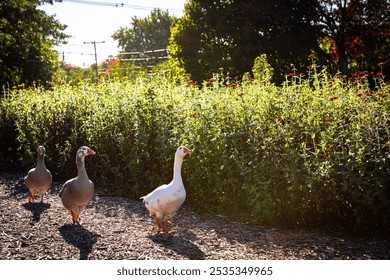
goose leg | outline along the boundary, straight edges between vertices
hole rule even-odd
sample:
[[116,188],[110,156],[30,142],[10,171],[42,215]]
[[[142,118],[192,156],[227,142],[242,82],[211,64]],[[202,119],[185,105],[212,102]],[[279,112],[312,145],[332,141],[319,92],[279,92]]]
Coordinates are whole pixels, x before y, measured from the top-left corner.
[[73,224],[79,224],[78,218],[79,220],[79,214],[77,214],[72,211],[71,210],[72,220]]
[[163,232],[168,232],[168,225],[165,221],[163,228]]
[[44,194],[42,194],[41,199],[41,201],[39,202],[43,203],[43,200]]
[[161,230],[164,231],[164,229],[162,225],[161,226],[160,218],[159,220],[156,216],[152,216],[155,220],[156,222],[158,227],[157,232],[160,232]]
[[167,221],[163,221],[163,232],[167,232],[168,230],[168,221],[166,220]]
[[79,214],[75,214],[73,219],[73,223],[75,224],[79,224]]

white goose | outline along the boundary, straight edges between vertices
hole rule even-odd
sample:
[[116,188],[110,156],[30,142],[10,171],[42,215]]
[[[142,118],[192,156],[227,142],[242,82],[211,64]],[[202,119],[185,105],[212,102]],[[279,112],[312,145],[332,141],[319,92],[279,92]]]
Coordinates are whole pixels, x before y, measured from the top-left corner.
[[181,146],[177,148],[175,155],[174,164],[173,180],[168,184],[162,185],[160,186],[150,193],[142,197],[141,198],[149,212],[150,216],[154,218],[156,222],[158,227],[157,231],[167,231],[168,220],[170,220],[176,213],[184,202],[186,197],[186,193],[183,182],[181,174],[181,169],[184,157],[187,154],[191,152],[186,146]]
[[63,206],[71,213],[72,217],[73,224],[79,224],[79,217],[80,213],[84,211],[87,205],[92,198],[94,191],[94,184],[89,178],[86,171],[85,166],[85,157],[89,155],[94,155],[95,153],[93,150],[86,146],[81,146],[78,150],[76,154],[76,163],[78,172],[77,177],[70,179],[64,183],[63,187],[60,191],[59,195],[61,199]]
[[41,195],[41,203],[43,202],[43,198],[44,194],[48,191],[51,186],[52,182],[52,176],[50,171],[46,167],[44,162],[44,158],[46,150],[43,146],[39,146],[37,149],[38,158],[36,167],[30,170],[24,180],[26,187],[30,190],[29,202],[34,202],[34,195]]

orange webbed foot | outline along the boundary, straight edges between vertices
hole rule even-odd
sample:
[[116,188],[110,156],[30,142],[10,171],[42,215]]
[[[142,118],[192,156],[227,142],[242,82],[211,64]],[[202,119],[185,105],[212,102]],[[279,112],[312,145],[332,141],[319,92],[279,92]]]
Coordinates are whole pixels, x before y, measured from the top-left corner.
[[73,225],[74,224],[79,224],[79,214],[78,214],[71,212],[72,216]]

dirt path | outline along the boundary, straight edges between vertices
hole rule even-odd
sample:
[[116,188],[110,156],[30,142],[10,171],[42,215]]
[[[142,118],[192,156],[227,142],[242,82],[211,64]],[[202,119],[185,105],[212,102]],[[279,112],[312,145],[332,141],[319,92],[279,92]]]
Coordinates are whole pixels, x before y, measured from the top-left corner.
[[0,204],[1,218],[0,241],[0,259],[108,259],[112,260],[131,259],[221,259],[227,260],[238,259],[390,259],[390,245],[389,238],[381,237],[356,237],[337,234],[326,234],[315,231],[299,230],[283,230],[272,228],[254,227],[219,216],[213,217],[206,217],[193,213],[184,206],[174,218],[169,234],[157,234],[153,231],[155,226],[141,202],[123,198],[95,195],[88,208],[81,216],[81,226],[71,226],[71,217],[62,206],[58,196],[60,184],[56,182],[45,197],[44,203],[28,203],[28,193],[23,183],[22,175],[0,173]]

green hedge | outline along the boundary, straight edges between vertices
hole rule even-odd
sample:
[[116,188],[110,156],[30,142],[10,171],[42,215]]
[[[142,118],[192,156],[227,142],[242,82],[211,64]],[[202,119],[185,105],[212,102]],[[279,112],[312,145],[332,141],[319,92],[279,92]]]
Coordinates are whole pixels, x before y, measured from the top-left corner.
[[179,144],[187,145],[194,152],[185,159],[182,170],[188,195],[187,203],[200,211],[219,212],[250,215],[255,222],[264,224],[296,226],[340,225],[351,228],[388,230],[390,218],[390,93],[389,84],[378,84],[376,91],[370,91],[362,77],[349,82],[338,76],[332,77],[323,72],[304,79],[292,74],[281,88],[267,82],[248,80],[240,82],[225,81],[218,76],[199,87],[190,82],[174,84],[157,74],[148,78],[140,78],[135,81],[104,81],[98,84],[86,83],[75,86],[61,85],[46,91],[41,88],[15,89],[1,98],[0,132],[18,137],[20,159],[27,169],[35,164],[35,150],[38,145],[45,145],[47,152],[46,164],[58,181],[76,175],[74,155],[78,147],[87,144],[98,153],[87,160],[88,173],[98,187],[113,194],[137,198],[171,179],[174,151]]

